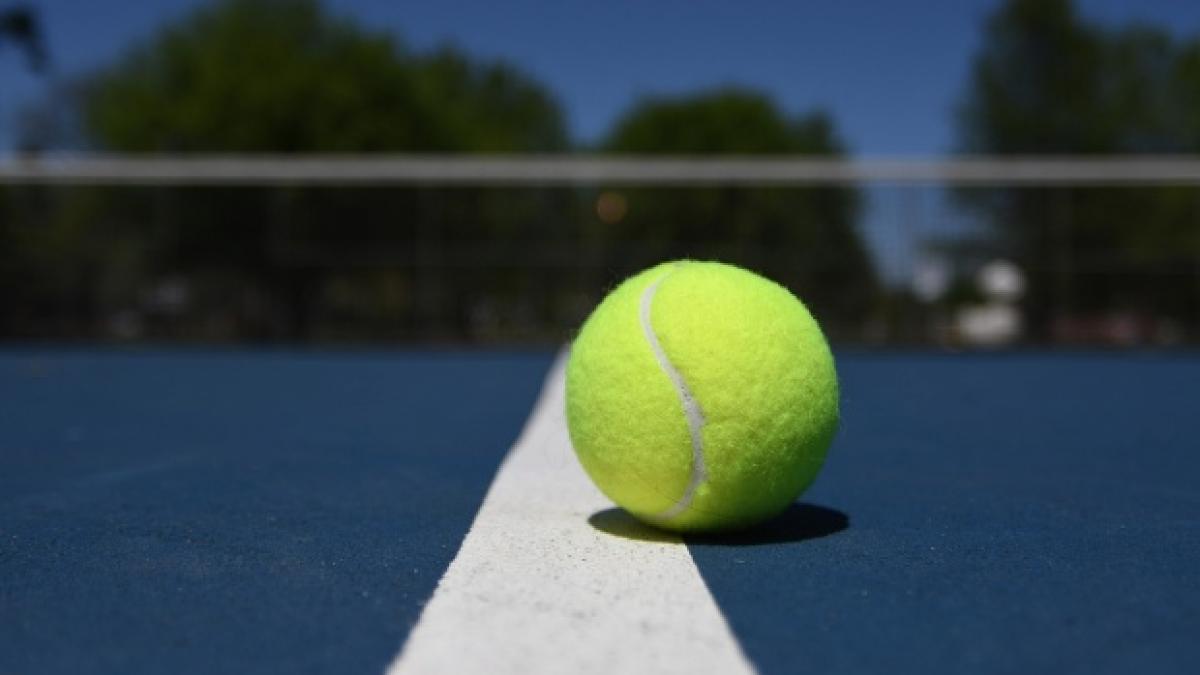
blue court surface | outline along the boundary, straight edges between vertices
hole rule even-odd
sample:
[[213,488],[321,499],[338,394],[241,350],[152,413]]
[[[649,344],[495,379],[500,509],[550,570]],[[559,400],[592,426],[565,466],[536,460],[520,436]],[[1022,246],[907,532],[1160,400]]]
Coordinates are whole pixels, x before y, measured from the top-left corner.
[[[395,661],[437,589],[481,510],[502,461],[525,427],[556,356],[551,352],[220,351],[9,348],[0,353],[0,673],[384,673]],[[608,509],[578,516],[545,511],[545,522],[573,522],[613,550],[686,555],[744,663],[762,673],[1191,673],[1200,659],[1200,363],[1196,355],[1012,353],[985,355],[842,352],[843,428],[818,483],[783,517],[750,533],[672,544]],[[551,575],[536,580],[547,593],[568,599],[582,588]],[[536,515],[505,535],[511,542],[542,541]],[[551,643],[542,657],[527,655],[532,671],[555,672],[554,651],[573,647]],[[458,591],[482,597],[499,589],[484,587]],[[566,555],[556,565],[587,565]]]

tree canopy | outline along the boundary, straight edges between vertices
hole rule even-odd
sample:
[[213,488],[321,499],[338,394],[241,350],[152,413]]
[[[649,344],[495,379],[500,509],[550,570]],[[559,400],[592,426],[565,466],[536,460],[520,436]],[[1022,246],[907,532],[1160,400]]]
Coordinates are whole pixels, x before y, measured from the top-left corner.
[[839,155],[844,153],[843,144],[837,136],[831,119],[820,111],[790,119],[764,94],[749,90],[730,88],[675,98],[652,98],[640,102],[618,120],[603,146],[607,151],[655,154],[794,154]]
[[[1107,27],[1084,19],[1070,0],[1009,0],[985,23],[983,46],[975,58],[960,116],[960,146],[964,152],[994,155],[1050,154],[1056,155],[1195,153],[1200,145],[1200,39],[1178,40],[1163,30],[1148,26]],[[995,226],[1001,247],[1024,263],[1032,276],[1029,303],[1043,332],[1054,315],[1120,306],[1152,314],[1183,316],[1190,310],[1188,291],[1171,282],[1176,271],[1189,267],[1200,250],[1200,235],[1194,225],[1197,203],[1185,189],[1166,187],[1080,188],[966,189],[960,194]]]
[[[718,258],[743,264],[768,274],[801,294],[832,325],[857,325],[874,296],[876,279],[866,249],[857,230],[858,196],[853,190],[829,188],[798,189],[794,188],[731,187],[679,189],[627,190],[628,214],[618,223],[604,224],[602,230],[616,241],[638,239],[659,259],[682,256]],[[690,155],[785,154],[841,156],[845,149],[829,117],[820,111],[794,117],[784,114],[769,97],[751,90],[729,88],[680,97],[643,100],[618,120],[602,146],[604,151],[618,153]]]
[[329,14],[311,0],[226,0],[206,7],[133,49],[113,67],[103,69],[92,77],[84,101],[85,123],[92,139],[102,147],[121,151],[294,152],[447,151],[456,152],[554,150],[566,146],[566,134],[559,108],[547,90],[506,64],[475,62],[450,49],[426,56],[406,51],[390,34],[374,33]]
[[1200,128],[1200,109],[1194,105],[1200,93],[1200,40],[1179,42],[1162,29],[1142,24],[1110,28],[1083,19],[1071,0],[1008,0],[984,25],[984,44],[974,60],[965,102],[960,111],[960,145],[964,151],[985,154],[1097,154],[1195,152]]
[[[204,325],[233,324],[233,336],[302,339],[311,337],[315,315],[351,311],[395,329],[462,321],[454,302],[471,291],[449,285],[450,299],[430,292],[430,283],[419,284],[417,249],[441,250],[468,231],[479,237],[537,237],[561,221],[564,204],[523,194],[498,196],[482,190],[462,189],[453,194],[433,189],[248,189],[172,187],[70,193],[66,208],[40,211],[46,226],[21,230],[9,254],[43,272],[31,277],[60,280],[67,288],[26,285],[21,305],[51,307],[84,306],[67,311],[92,331],[99,316],[131,303],[164,278],[185,278],[197,313],[225,318],[201,321]],[[561,150],[568,142],[561,112],[550,91],[508,64],[475,60],[449,47],[425,54],[410,51],[389,33],[374,32],[328,12],[316,0],[220,0],[163,27],[112,63],[84,76],[71,90],[86,144],[96,149],[119,152],[223,153],[524,152]],[[105,237],[79,235],[104,230]]]

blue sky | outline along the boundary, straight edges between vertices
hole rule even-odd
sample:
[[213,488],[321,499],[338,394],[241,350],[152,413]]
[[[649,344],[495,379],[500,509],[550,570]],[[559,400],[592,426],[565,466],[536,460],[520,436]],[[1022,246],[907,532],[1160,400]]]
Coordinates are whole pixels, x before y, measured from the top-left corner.
[[[616,116],[640,96],[684,92],[733,82],[764,89],[792,113],[820,106],[832,112],[853,152],[874,155],[926,155],[949,151],[954,145],[953,110],[963,88],[971,55],[978,46],[981,20],[999,4],[994,0],[932,0],[924,3],[887,0],[760,2],[685,0],[583,2],[579,0],[542,0],[402,2],[394,0],[327,0],[328,7],[375,29],[393,32],[414,50],[451,42],[480,57],[507,59],[533,74],[557,92],[576,137],[588,142],[603,134]],[[96,2],[92,0],[21,0],[41,9],[59,75],[75,74],[107,63],[133,42],[201,3],[196,0],[141,0],[137,2]],[[1087,16],[1104,22],[1149,21],[1186,33],[1200,32],[1200,3],[1177,0],[1084,0],[1078,4]],[[19,56],[9,49],[0,51],[0,149],[11,147],[14,112],[43,92],[43,84],[25,73]],[[17,0],[0,0],[1,8]]]

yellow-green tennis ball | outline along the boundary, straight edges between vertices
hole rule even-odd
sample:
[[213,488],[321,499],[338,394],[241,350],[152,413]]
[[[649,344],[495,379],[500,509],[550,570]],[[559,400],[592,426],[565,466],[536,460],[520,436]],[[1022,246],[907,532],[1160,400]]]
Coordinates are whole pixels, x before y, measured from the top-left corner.
[[571,440],[582,465],[602,492],[636,517],[657,526],[682,531],[729,529],[751,525],[784,511],[811,483],[822,465],[838,424],[838,384],[832,356],[819,326],[795,295],[770,280],[734,266],[711,262],[680,261],[664,263],[631,277],[609,294],[585,322],[572,347],[566,373],[566,411]]

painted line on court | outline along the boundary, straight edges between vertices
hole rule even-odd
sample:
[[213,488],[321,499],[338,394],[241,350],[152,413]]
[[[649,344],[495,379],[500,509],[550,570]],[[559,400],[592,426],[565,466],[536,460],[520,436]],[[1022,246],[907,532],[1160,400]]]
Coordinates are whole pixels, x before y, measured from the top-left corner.
[[755,671],[730,630],[680,537],[625,524],[627,537],[596,529],[588,518],[613,506],[590,482],[572,454],[563,411],[565,358],[557,359],[526,427],[501,467],[467,536],[390,670],[391,675],[410,673],[751,673]]

